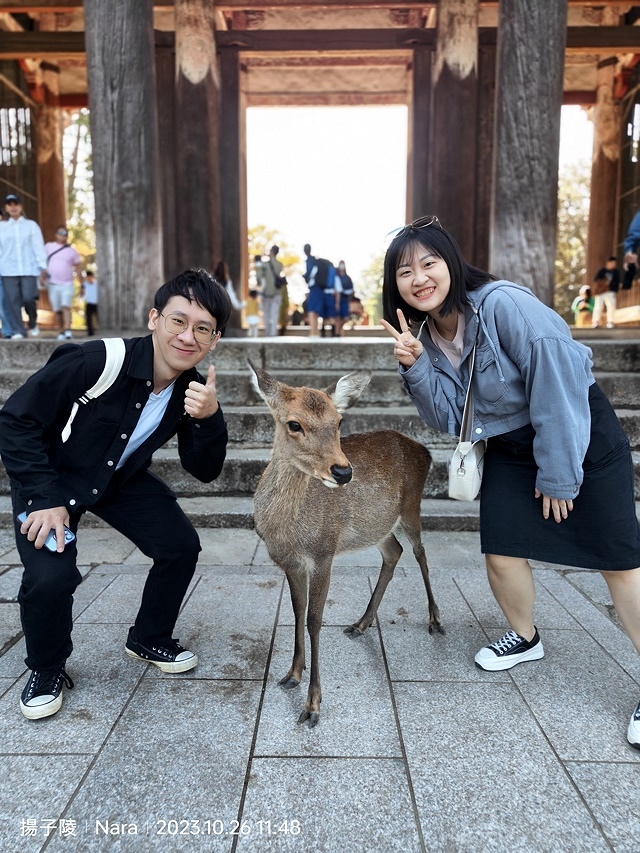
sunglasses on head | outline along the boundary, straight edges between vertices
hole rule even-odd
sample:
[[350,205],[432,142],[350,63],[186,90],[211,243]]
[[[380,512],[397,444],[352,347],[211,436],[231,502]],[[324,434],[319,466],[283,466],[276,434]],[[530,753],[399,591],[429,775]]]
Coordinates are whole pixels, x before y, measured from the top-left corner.
[[412,230],[417,230],[434,225],[442,229],[442,227],[437,216],[433,215],[420,217],[410,223],[400,227],[390,232],[387,236],[390,236],[394,239],[411,231]]

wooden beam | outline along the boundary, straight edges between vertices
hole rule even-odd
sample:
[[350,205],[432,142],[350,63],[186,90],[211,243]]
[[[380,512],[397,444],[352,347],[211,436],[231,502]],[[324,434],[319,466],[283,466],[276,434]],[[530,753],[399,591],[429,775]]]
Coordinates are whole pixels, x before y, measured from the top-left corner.
[[[244,11],[249,8],[253,11],[286,10],[292,9],[312,11],[329,8],[352,9],[400,9],[421,8],[428,9],[437,7],[437,1],[425,2],[421,0],[220,0],[216,5],[216,11],[229,12]],[[0,0],[0,12],[13,13],[22,13],[73,12],[83,7],[83,0],[40,0],[36,3],[31,0]],[[570,7],[611,7],[623,5],[620,0],[568,0]],[[154,0],[153,8],[166,9],[174,6],[174,0]],[[480,7],[498,7],[498,0],[479,0]]]
[[[241,51],[295,53],[329,51],[391,51],[435,48],[436,30],[410,29],[300,30],[283,30],[229,31],[217,33],[216,42],[220,48],[234,48]],[[0,59],[77,57],[85,52],[84,32],[10,32],[0,31]],[[640,52],[640,27],[567,27],[567,53],[618,54]],[[496,28],[481,28],[480,43],[484,45],[496,44]],[[172,41],[173,33],[163,34],[166,42]]]
[[27,57],[31,58],[76,57],[85,52],[85,43],[84,32],[61,32],[37,31],[12,32],[0,31],[0,58],[15,60]]

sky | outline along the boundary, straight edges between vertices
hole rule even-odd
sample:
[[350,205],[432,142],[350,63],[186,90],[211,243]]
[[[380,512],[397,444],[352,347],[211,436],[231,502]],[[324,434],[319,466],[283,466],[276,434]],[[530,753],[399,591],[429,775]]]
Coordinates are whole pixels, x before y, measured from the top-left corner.
[[[356,285],[362,271],[387,247],[388,233],[405,223],[408,112],[405,106],[370,107],[256,107],[247,109],[248,226],[265,225],[278,230],[288,245],[303,257],[302,246],[308,242],[316,256],[327,257],[335,263],[343,259]],[[560,166],[577,159],[591,159],[593,141],[592,125],[583,108],[568,105],[562,112]]]

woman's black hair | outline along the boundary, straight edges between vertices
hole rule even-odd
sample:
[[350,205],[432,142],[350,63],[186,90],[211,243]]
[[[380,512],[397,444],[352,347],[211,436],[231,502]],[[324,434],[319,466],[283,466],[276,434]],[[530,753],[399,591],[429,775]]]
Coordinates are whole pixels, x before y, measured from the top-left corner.
[[161,286],[155,294],[154,307],[158,312],[162,311],[173,296],[182,296],[190,302],[195,302],[217,320],[217,331],[222,333],[230,315],[231,309],[231,302],[225,288],[212,277],[210,273],[203,269],[190,269],[172,279]]
[[435,222],[431,225],[419,227],[408,225],[393,239],[385,255],[382,298],[384,319],[400,332],[397,308],[401,309],[406,319],[411,322],[422,323],[426,317],[426,313],[411,306],[401,297],[397,286],[396,275],[398,267],[409,258],[416,246],[428,249],[447,264],[451,279],[450,289],[438,313],[443,316],[455,311],[462,311],[469,302],[466,292],[474,290],[487,282],[495,280],[495,276],[470,265],[465,260],[458,245],[449,232]]

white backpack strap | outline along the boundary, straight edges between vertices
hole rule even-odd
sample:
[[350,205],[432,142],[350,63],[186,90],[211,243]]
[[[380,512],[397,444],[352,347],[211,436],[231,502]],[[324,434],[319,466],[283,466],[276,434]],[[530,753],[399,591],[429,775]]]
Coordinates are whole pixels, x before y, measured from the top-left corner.
[[70,436],[72,423],[77,413],[80,403],[85,404],[101,395],[112,386],[119,374],[126,354],[125,344],[123,338],[103,339],[106,351],[105,365],[97,382],[89,389],[73,404],[70,416],[61,434],[62,442],[66,442]]

